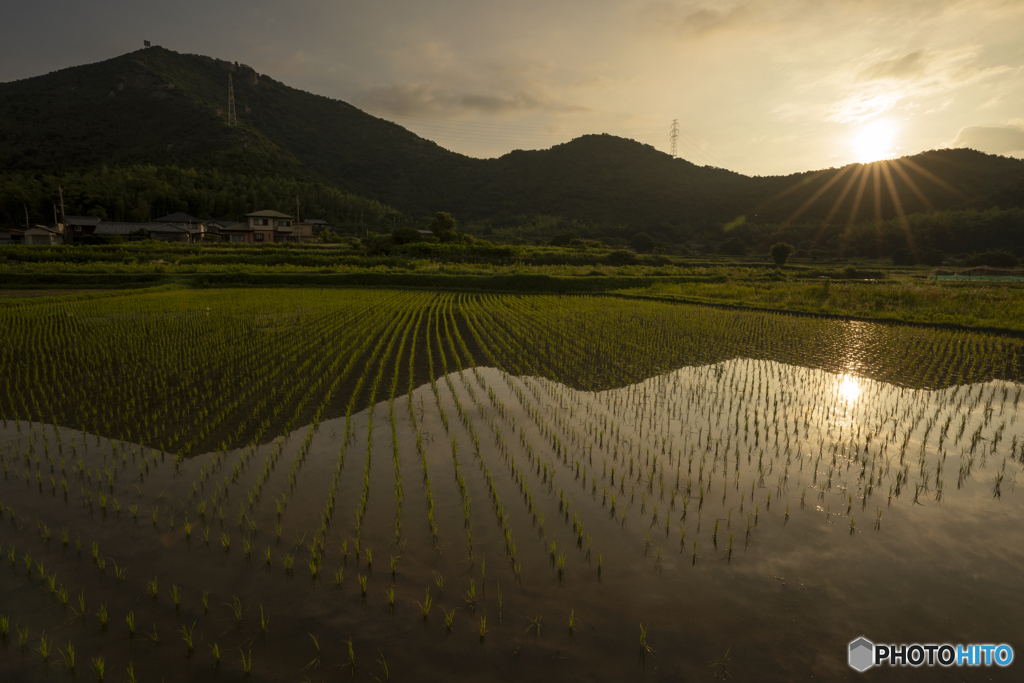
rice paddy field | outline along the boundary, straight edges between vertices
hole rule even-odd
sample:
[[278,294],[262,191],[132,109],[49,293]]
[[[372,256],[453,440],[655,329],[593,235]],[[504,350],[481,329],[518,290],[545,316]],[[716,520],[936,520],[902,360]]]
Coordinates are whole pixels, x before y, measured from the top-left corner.
[[1015,484],[1024,460],[1021,396],[1024,346],[1019,338],[600,297],[560,297],[365,290],[168,290],[0,302],[0,680],[219,681],[439,680],[853,680],[865,674],[890,680],[1016,680],[1014,668],[882,668],[858,675],[846,665],[847,643],[859,636],[886,643],[1021,643],[1024,504]]

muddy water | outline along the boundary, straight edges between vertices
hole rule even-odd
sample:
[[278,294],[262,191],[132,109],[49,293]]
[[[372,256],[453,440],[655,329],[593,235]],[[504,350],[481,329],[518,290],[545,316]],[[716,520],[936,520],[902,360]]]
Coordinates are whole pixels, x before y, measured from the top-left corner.
[[[125,680],[129,661],[138,680],[245,680],[243,657],[251,657],[250,680],[383,680],[385,663],[393,680],[623,680],[711,680],[725,673],[738,680],[856,680],[846,663],[846,643],[862,634],[875,642],[1021,643],[1022,498],[1016,488],[1023,443],[1019,386],[1001,381],[922,392],[774,362],[742,360],[681,369],[623,389],[580,393],[543,378],[512,377],[490,367],[453,373],[362,412],[298,430],[269,444],[181,460],[148,448],[36,423],[7,423],[0,432],[4,464],[0,612],[11,620],[0,663],[3,680],[59,680],[68,675],[60,650],[73,644],[77,677],[92,680],[91,659],[103,656],[107,680]],[[1016,664],[1006,669],[881,669],[869,675],[902,680],[1015,679]],[[326,544],[316,578],[309,571],[310,543],[324,523]],[[429,529],[427,479],[438,533]],[[428,592],[434,604],[425,620],[420,605]],[[52,644],[47,662],[39,650],[42,637]],[[137,632],[131,637],[124,618],[132,611]],[[105,628],[97,614],[102,604],[110,617]],[[181,627],[194,636],[190,654]],[[17,629],[29,629],[22,648]],[[230,605],[239,598],[240,622]]]

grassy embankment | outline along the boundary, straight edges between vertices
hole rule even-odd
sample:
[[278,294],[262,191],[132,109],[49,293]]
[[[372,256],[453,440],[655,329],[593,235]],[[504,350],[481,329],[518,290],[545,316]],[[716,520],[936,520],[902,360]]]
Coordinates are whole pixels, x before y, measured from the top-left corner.
[[403,287],[539,293],[587,293],[881,320],[1024,332],[1024,287],[1012,284],[936,283],[925,280],[929,268],[897,268],[880,261],[837,265],[797,261],[780,270],[763,261],[700,257],[690,258],[630,254],[598,249],[575,250],[545,247],[480,246],[468,249],[395,249],[387,253],[324,245],[256,247],[154,244],[149,242],[98,247],[0,247],[0,291],[111,289],[173,285],[191,287],[267,286],[274,287]]

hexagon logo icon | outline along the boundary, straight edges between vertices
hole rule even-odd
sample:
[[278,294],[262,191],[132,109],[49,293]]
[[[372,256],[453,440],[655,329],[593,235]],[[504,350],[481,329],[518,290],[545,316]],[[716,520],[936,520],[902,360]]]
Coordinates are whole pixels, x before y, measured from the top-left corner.
[[859,638],[849,643],[849,653],[848,657],[849,666],[859,672],[862,672],[873,666],[874,652],[874,644],[863,637]]

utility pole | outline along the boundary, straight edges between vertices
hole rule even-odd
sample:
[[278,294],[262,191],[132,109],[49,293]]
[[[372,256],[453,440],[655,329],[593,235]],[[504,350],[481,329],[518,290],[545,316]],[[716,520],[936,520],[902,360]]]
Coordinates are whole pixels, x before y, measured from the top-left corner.
[[60,202],[60,222],[62,226],[63,224],[65,244],[74,244],[74,238],[66,223],[64,200],[63,199],[62,186],[58,186]]
[[677,155],[677,143],[679,132],[678,119],[673,119],[670,129],[670,141],[671,155],[674,159]]
[[233,82],[232,75],[229,71],[228,100],[228,122],[230,126],[237,126],[237,121],[233,88]]
[[301,222],[300,215],[300,209],[299,198],[297,194],[296,196],[296,223],[297,223]]
[[29,222],[29,215],[27,209],[27,204],[23,204],[23,206],[25,214],[25,229],[28,230],[30,229]]

